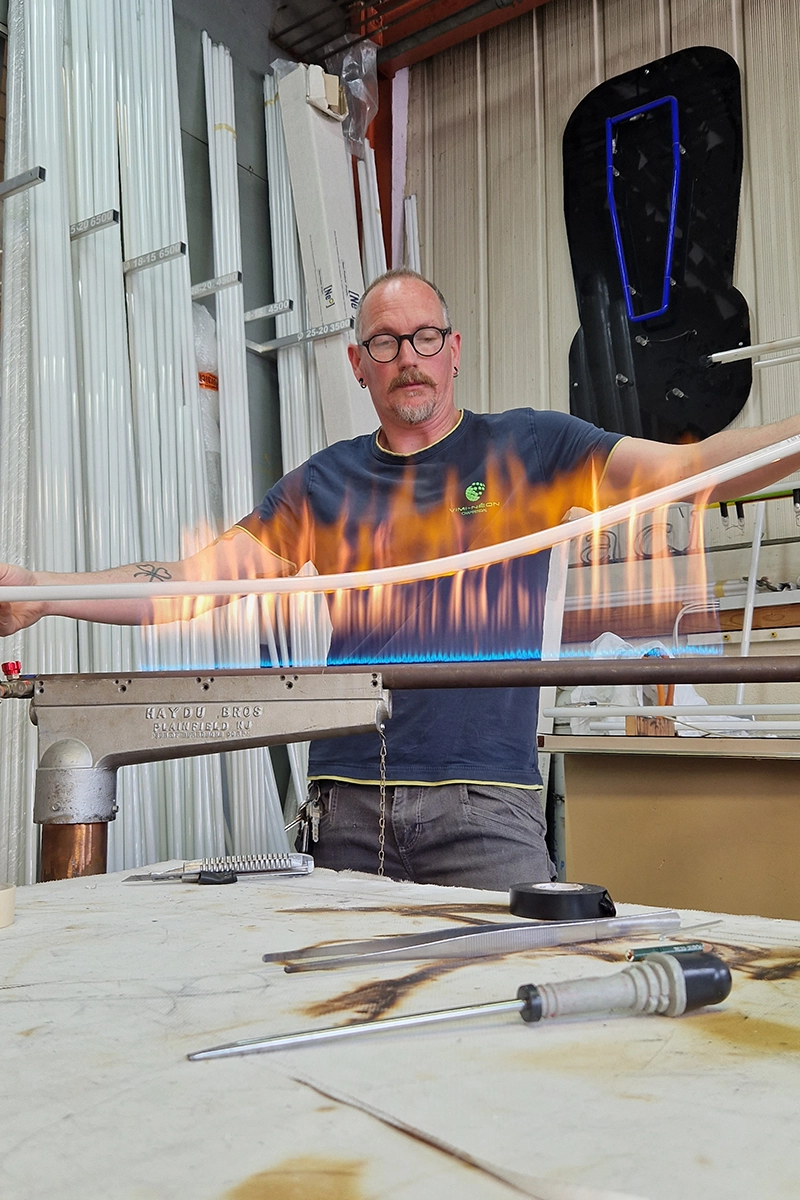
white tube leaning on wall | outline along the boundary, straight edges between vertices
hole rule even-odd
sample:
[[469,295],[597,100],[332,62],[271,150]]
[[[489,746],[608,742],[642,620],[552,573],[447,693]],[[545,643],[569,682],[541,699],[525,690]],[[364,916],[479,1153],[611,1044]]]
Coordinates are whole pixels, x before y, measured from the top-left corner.
[[[741,657],[747,657],[749,653],[753,621],[758,571],[758,565],[763,534],[766,506],[766,501],[762,500],[756,504],[746,598],[744,607],[742,636],[740,652]],[[739,683],[736,690],[736,702],[740,704],[744,701],[745,683]]]
[[[29,190],[7,197],[2,206],[3,234],[2,277],[3,318],[0,351],[2,355],[0,393],[0,552],[1,560],[28,565],[29,557],[31,395],[30,390],[30,281]],[[36,761],[36,733],[23,706],[0,705],[0,853],[0,878],[20,884],[34,882],[36,867],[39,831],[32,821],[31,772],[29,764]],[[9,179],[32,167],[28,152],[24,0],[11,0],[8,16],[7,72],[7,110],[4,178]],[[3,640],[3,657],[23,662],[23,670],[36,663],[39,630],[35,627]]]
[[386,270],[386,258],[374,150],[365,138],[363,159],[357,159],[357,171],[362,221],[362,268],[365,288]]
[[[126,279],[134,413],[144,565],[184,556],[213,535],[213,516],[210,512],[193,332],[189,262],[184,255],[129,274]],[[126,259],[188,242],[172,10],[167,0],[116,0],[115,7],[119,44],[117,59],[119,77],[120,167]],[[220,761],[216,755],[157,766],[161,797],[156,809],[160,824],[161,858],[207,856],[224,853],[226,845]],[[146,632],[144,664],[148,670],[186,665],[214,667],[216,659],[211,619],[205,616],[187,626],[176,625]]]
[[[250,427],[242,283],[216,293],[222,469],[223,517],[226,529],[253,509]],[[212,222],[215,277],[242,271],[233,63],[227,47],[213,44],[205,31],[202,38],[212,202]],[[268,748],[230,753],[224,756],[233,844],[236,853],[278,852],[288,850],[280,799]],[[252,597],[215,615],[221,659],[228,666],[258,668],[260,661],[258,598]]]
[[[63,81],[65,0],[27,0],[23,8],[26,34],[28,164],[46,166],[46,181],[29,192],[31,335],[31,470],[29,500],[29,565],[38,570],[73,571],[83,569],[82,536],[83,519],[75,339],[65,146],[66,122]],[[26,669],[59,673],[77,670],[81,627],[59,620],[31,631]],[[27,839],[26,881],[35,879],[35,849],[38,839]],[[22,789],[30,796],[32,770]],[[36,761],[28,745],[28,767]]]
[[[265,134],[268,175],[274,298],[293,300],[293,310],[276,318],[275,329],[278,337],[299,332],[309,325],[295,214],[276,78],[272,74],[264,77]],[[283,470],[288,473],[326,445],[321,399],[313,343],[306,343],[280,349],[277,354]],[[327,607],[321,597],[308,604],[305,598],[297,597],[305,611],[291,610],[289,619],[295,644],[299,628],[308,634],[308,657],[300,660],[318,664],[326,661],[327,643],[323,628],[327,615]],[[264,597],[261,602],[263,628],[272,666],[288,661],[288,644],[278,602],[272,597]],[[293,818],[295,806],[305,797],[309,743],[290,743],[287,748],[291,767],[291,786],[285,809],[287,818]],[[284,644],[283,652],[278,648],[282,633]]]
[[417,198],[415,194],[411,194],[404,199],[404,216],[406,251],[406,266],[411,270],[421,273],[421,262],[418,219]]
[[[78,344],[78,392],[82,426],[84,498],[86,517],[86,569],[94,571],[141,559],[139,527],[121,243],[120,224],[110,224],[73,241],[72,250]],[[106,0],[71,0],[69,50],[65,71],[71,116],[67,152],[71,170],[71,223],[77,223],[120,208],[116,114],[114,15]],[[109,870],[155,861],[159,851],[148,800],[143,800],[141,769],[124,770],[119,779],[120,817],[109,830]],[[141,630],[97,623],[88,628],[88,660],[80,666],[93,672],[131,671],[141,658]]]

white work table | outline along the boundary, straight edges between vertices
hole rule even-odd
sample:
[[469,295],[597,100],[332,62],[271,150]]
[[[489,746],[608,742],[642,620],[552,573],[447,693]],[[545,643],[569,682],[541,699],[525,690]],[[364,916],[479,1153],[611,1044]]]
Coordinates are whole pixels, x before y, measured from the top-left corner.
[[[188,1062],[186,1053],[224,1042],[399,1013],[511,998],[519,985],[619,970],[630,941],[510,955],[497,961],[394,963],[296,975],[260,961],[262,954],[329,940],[430,929],[468,919],[508,920],[505,894],[409,885],[319,871],[304,879],[246,879],[228,887],[123,883],[120,875],[62,881],[18,890],[16,923],[0,932],[0,1193],[4,1200],[189,1197],[193,1200],[333,1200],[536,1197],[552,1200],[800,1197],[800,923],[731,916],[693,936],[712,942],[733,969],[733,990],[725,1005],[681,1018],[643,1017],[526,1025],[516,1016],[497,1016],[228,1060]],[[684,914],[687,926],[703,915]]]

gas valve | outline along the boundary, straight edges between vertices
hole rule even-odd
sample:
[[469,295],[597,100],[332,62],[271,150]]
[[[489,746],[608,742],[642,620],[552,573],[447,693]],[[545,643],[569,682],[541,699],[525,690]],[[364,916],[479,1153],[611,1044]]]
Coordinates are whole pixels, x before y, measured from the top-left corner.
[[22,663],[18,661],[11,661],[0,664],[0,668],[7,682],[0,681],[0,700],[7,698],[29,698],[33,696],[33,679],[20,679]]

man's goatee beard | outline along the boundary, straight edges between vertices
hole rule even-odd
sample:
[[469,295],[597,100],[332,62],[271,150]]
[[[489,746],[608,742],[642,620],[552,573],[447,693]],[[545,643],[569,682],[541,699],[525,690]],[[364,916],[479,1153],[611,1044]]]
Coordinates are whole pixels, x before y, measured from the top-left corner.
[[431,398],[422,405],[414,405],[402,403],[394,405],[394,412],[401,420],[408,424],[413,425],[419,424],[428,420],[433,414],[435,407],[435,399]]

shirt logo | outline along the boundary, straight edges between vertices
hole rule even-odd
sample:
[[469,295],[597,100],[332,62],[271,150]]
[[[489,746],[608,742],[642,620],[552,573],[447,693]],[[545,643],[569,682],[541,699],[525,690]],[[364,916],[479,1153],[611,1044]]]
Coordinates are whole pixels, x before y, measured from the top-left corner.
[[480,481],[474,481],[465,488],[464,495],[469,504],[449,508],[450,511],[465,517],[474,517],[491,509],[501,507],[500,501],[485,500],[486,484]]

